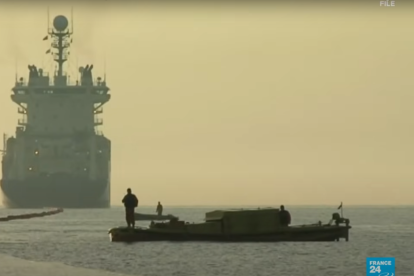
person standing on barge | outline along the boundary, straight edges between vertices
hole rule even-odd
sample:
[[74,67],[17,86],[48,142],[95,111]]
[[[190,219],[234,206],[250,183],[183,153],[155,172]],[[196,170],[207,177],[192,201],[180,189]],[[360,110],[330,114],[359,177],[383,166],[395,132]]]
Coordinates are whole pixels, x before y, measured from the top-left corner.
[[127,193],[124,197],[122,201],[124,205],[125,209],[126,220],[128,227],[135,227],[135,208],[137,208],[139,203],[138,199],[135,194],[133,194],[130,188],[127,188]]
[[280,212],[279,214],[280,218],[280,222],[281,226],[287,227],[291,222],[291,216],[289,212],[290,211],[285,210],[285,209],[284,205],[281,205],[280,208]]

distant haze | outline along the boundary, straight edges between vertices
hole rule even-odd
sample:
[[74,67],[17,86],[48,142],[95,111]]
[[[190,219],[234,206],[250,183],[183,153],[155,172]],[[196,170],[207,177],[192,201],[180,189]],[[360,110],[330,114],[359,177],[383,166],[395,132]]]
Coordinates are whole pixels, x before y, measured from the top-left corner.
[[[144,205],[152,205],[160,201],[165,205],[332,204],[414,204],[414,196],[414,9],[408,6],[380,7],[378,0],[363,4],[343,7],[318,5],[304,8],[284,6],[226,7],[222,6],[188,7],[139,6],[132,3],[83,6],[74,6],[75,34],[69,70],[75,80],[78,66],[94,63],[94,76],[103,76],[105,63],[108,84],[113,98],[104,108],[104,134],[112,140],[112,204],[119,205],[126,188],[131,187]],[[50,42],[41,41],[46,34],[47,18],[47,4],[31,7],[17,3],[12,6],[0,2],[0,131],[13,134],[19,116],[16,105],[10,100],[11,88],[14,84],[16,59],[19,76],[28,77],[27,63],[52,71],[54,65],[46,53]],[[62,13],[70,18],[70,6],[50,6],[50,18]]]

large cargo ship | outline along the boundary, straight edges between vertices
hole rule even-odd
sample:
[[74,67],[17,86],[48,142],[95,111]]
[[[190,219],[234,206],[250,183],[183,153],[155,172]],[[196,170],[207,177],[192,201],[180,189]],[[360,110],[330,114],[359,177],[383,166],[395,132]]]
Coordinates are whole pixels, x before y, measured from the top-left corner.
[[18,120],[15,135],[11,137],[4,135],[4,144],[2,152],[2,178],[0,183],[3,196],[3,204],[9,208],[36,208],[51,207],[74,208],[108,208],[110,204],[110,186],[111,142],[98,129],[103,123],[99,115],[103,113],[102,106],[110,100],[109,89],[104,78],[93,78],[92,71],[94,65],[87,65],[79,68],[79,79],[72,84],[68,75],[64,70],[64,64],[68,60],[69,50],[72,40],[73,28],[65,16],[59,15],[54,18],[52,27],[48,28],[48,34],[43,40],[52,40],[51,47],[46,53],[51,54],[57,65],[53,77],[34,65],[28,65],[29,73],[28,79],[16,77],[15,85],[12,89],[11,100],[18,105],[18,111],[23,117]]

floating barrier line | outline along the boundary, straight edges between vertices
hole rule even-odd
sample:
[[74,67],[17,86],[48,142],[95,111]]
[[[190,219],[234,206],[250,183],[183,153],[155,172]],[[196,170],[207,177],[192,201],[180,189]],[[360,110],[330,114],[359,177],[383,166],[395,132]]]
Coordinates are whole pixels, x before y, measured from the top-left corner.
[[38,213],[31,213],[19,215],[10,215],[6,217],[0,217],[0,222],[7,221],[23,219],[28,219],[42,217],[54,215],[63,212],[63,210],[62,208],[58,208],[56,209],[42,212]]

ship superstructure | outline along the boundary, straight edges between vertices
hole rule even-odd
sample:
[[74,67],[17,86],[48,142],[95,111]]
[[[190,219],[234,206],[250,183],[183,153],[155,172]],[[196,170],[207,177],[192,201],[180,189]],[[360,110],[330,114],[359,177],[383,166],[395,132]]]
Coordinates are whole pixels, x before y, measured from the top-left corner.
[[99,78],[94,79],[92,73],[93,65],[87,65],[79,68],[80,79],[72,83],[63,68],[68,57],[73,29],[69,27],[69,20],[60,14],[53,19],[53,27],[49,28],[47,37],[52,40],[50,51],[57,65],[52,76],[33,65],[28,65],[29,75],[27,80],[19,78],[12,89],[11,100],[18,105],[18,112],[23,116],[18,121],[18,126],[14,137],[4,136],[1,188],[3,193],[3,202],[6,207],[15,208],[34,208],[51,207],[74,208],[107,208],[110,204],[110,185],[111,143],[97,128],[104,123],[99,116],[103,111],[102,106],[111,99],[105,79]]

